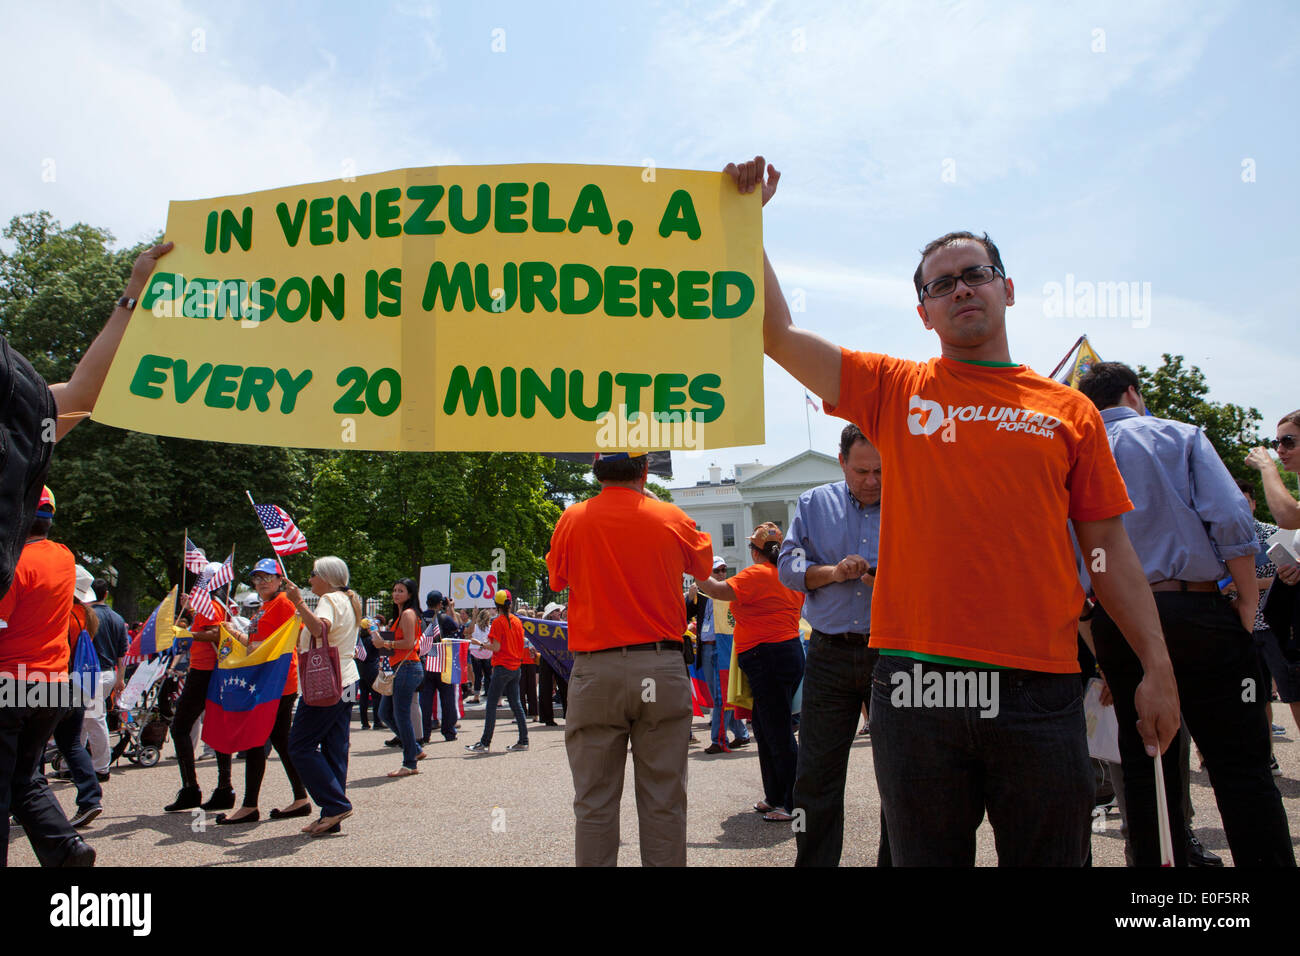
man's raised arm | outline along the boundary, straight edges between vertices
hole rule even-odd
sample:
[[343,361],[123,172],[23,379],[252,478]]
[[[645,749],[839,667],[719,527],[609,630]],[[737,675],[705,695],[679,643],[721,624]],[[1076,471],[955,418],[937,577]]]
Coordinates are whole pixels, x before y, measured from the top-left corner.
[[[833,406],[839,406],[841,353],[838,347],[816,334],[795,326],[772,265],[764,251],[765,309],[763,327],[765,352],[794,377]],[[773,166],[766,163],[761,155],[751,161],[728,164],[724,171],[736,180],[739,191],[746,194],[760,187],[764,206],[774,194],[781,174]]]

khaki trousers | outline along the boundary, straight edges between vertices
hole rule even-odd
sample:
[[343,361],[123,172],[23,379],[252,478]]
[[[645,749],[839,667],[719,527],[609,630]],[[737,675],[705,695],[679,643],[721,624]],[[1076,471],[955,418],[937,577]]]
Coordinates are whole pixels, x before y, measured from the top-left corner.
[[616,650],[575,654],[566,715],[565,742],[574,784],[576,828],[575,853],[577,866],[616,866],[620,831],[619,817],[629,737],[632,746],[641,856],[643,866],[684,866],[686,862],[687,760],[692,712],[690,685],[679,648],[670,642],[658,649]]

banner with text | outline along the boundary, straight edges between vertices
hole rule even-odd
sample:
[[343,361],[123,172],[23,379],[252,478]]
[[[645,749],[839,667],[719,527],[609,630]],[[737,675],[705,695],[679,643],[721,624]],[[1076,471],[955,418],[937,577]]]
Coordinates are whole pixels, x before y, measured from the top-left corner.
[[763,279],[760,199],[739,193],[725,174],[669,169],[540,165],[418,168],[208,200],[171,202],[166,234],[177,246],[161,260],[140,298],[93,414],[100,422],[145,432],[220,441],[340,449],[409,450],[698,449],[763,443],[762,331]]
[[450,590],[448,594],[454,601],[457,608],[494,607],[498,579],[495,572],[485,571],[481,572],[453,572],[450,576]]
[[573,662],[573,656],[568,645],[566,622],[562,621],[520,618],[527,638],[557,674],[567,682],[570,678]]

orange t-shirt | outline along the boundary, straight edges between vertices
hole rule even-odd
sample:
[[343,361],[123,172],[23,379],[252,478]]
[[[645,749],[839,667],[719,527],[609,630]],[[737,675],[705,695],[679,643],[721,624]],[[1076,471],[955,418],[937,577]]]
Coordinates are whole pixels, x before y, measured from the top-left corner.
[[856,423],[880,452],[887,473],[882,489],[879,561],[872,602],[871,646],[1051,673],[1078,673],[1076,623],[1083,600],[1067,520],[1095,521],[1116,516],[1132,509],[1096,406],[1079,392],[1020,367],[987,367],[939,357],[923,363],[842,349],[840,404],[825,410]]
[[779,580],[776,567],[763,559],[760,563],[744,569],[727,581],[737,597],[728,606],[735,618],[734,641],[738,655],[762,643],[774,643],[799,638],[799,620],[804,601],[804,594],[785,587]]
[[595,497],[567,507],[555,527],[547,560],[551,590],[570,588],[568,615],[569,646],[572,651],[592,651],[660,640],[680,641],[687,624],[681,577],[685,572],[697,578],[707,577],[712,571],[712,545],[709,536],[696,528],[692,519],[674,505],[652,499],[631,488],[606,487]]
[[[389,663],[394,669],[400,664],[410,660],[418,659],[420,638],[423,627],[422,620],[417,613],[415,644],[411,648],[404,650],[392,649]],[[392,632],[394,640],[400,640],[403,636],[400,626],[401,619],[405,610],[397,616]]]
[[[192,669],[201,670],[214,670],[217,665],[217,644],[195,640],[191,642],[190,665]],[[225,621],[226,617],[219,602],[213,601],[214,616],[210,618],[196,611],[194,620],[191,626],[192,632],[211,626],[216,626]]]
[[524,643],[524,633],[521,621],[513,614],[497,616],[493,621],[489,630],[488,640],[500,643],[500,649],[494,652],[491,659],[493,666],[501,666],[511,670],[518,670],[525,661],[531,661],[531,656],[527,654]]
[[[296,610],[285,594],[281,591],[269,602],[264,607],[262,614],[258,620],[253,633],[250,637],[252,641],[260,642],[269,638],[287,621],[296,616]],[[297,652],[290,654],[291,662],[287,680],[282,696],[293,694],[298,691],[297,674]]]
[[0,602],[0,620],[8,625],[0,630],[0,675],[18,677],[20,663],[30,679],[66,682],[70,653],[68,635],[69,619],[75,591],[75,561],[67,546],[42,538],[23,547],[16,567],[12,586]]

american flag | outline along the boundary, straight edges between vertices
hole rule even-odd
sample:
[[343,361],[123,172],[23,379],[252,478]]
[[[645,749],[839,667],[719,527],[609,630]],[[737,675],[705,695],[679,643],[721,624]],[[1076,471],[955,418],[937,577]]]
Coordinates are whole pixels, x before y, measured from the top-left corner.
[[199,548],[186,536],[184,563],[187,570],[196,573],[200,573],[204,571],[208,562],[205,553]]
[[367,654],[364,642],[358,637],[355,647],[354,654],[354,660],[361,662],[366,660]]
[[255,505],[255,509],[262,523],[274,550],[279,556],[287,556],[308,550],[308,544],[305,537],[295,524],[287,512],[275,505]]
[[210,597],[211,593],[228,584],[233,580],[233,551],[219,567],[212,571],[205,565],[199,578],[192,589],[189,600],[191,605],[197,613],[211,619],[215,616],[215,610]]
[[424,631],[421,637],[419,655],[423,657],[430,655],[433,651],[435,645],[440,639],[440,629],[436,615],[430,624]]
[[215,608],[212,602],[209,590],[196,586],[189,595],[189,604],[196,614],[211,620],[215,617]]
[[821,411],[821,408],[817,401],[815,401],[811,395],[806,391],[805,396],[807,404],[811,406],[814,410]]

